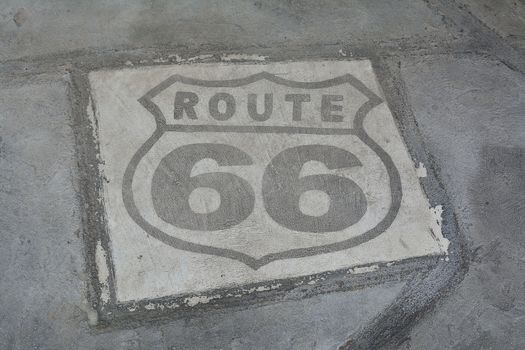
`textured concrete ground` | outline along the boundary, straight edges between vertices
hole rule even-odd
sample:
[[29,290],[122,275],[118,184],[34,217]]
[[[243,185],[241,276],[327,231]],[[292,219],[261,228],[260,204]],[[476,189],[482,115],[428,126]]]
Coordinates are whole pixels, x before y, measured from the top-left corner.
[[[525,347],[525,239],[523,228],[525,213],[525,63],[523,47],[525,5],[520,2],[421,0],[381,1],[249,1],[235,0],[211,5],[202,1],[169,2],[55,1],[4,1],[0,6],[0,267],[0,349],[333,349],[337,348],[448,349],[521,349]],[[399,308],[392,307],[406,289],[405,282],[391,282],[357,290],[323,294],[309,298],[292,298],[247,309],[235,308],[176,319],[101,328],[89,326],[97,320],[87,298],[88,283],[81,230],[81,206],[70,91],[72,74],[76,68],[117,67],[133,64],[160,64],[205,54],[214,55],[211,61],[234,52],[266,56],[268,60],[325,58],[330,59],[371,58],[375,64],[379,79],[394,113],[413,117],[429,157],[428,168],[436,172],[450,199],[465,242],[466,267],[424,304],[413,306],[419,312],[398,320]]]
[[470,242],[470,268],[463,281],[451,295],[439,302],[434,313],[416,326],[411,333],[408,348],[443,349],[519,349],[525,347],[523,332],[525,328],[525,249],[524,232],[525,216],[525,123],[523,94],[525,85],[522,74],[511,70],[496,60],[439,58],[426,60],[410,59],[402,67],[413,108],[430,152],[441,166],[443,180],[451,195],[459,221]]

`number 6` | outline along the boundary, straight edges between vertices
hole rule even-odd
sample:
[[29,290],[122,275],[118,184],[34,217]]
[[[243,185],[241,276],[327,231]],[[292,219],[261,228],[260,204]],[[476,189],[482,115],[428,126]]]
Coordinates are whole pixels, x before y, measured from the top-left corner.
[[[177,227],[185,229],[211,231],[225,229],[238,224],[247,218],[253,210],[255,198],[253,190],[247,181],[233,174],[221,172],[215,172],[191,176],[191,170],[198,161],[205,159],[214,159],[219,166],[251,165],[253,162],[249,155],[235,147],[223,144],[191,144],[176,149],[163,158],[153,175],[152,186],[153,205],[156,212],[163,220]],[[193,190],[201,187],[215,189],[220,195],[220,205],[218,209],[210,213],[196,213],[190,208],[189,197]]]
[[[304,232],[326,232],[342,230],[354,224],[362,218],[367,208],[366,197],[357,184],[348,178],[331,174],[324,174],[299,177],[303,165],[309,161],[318,161],[324,163],[328,169],[337,169],[362,165],[356,156],[349,152],[333,146],[319,145],[307,145],[287,149],[278,154],[267,167],[263,176],[262,194],[266,211],[275,222],[289,229]],[[205,159],[213,159],[221,166],[251,165],[253,162],[249,155],[235,147],[223,144],[193,144],[180,147],[169,153],[160,163],[153,176],[152,189],[153,206],[160,218],[173,225],[184,229],[209,231],[225,229],[237,225],[246,219],[254,209],[255,196],[253,190],[247,181],[233,174],[221,172],[215,172],[191,176],[191,170],[198,161]],[[202,187],[211,188],[220,193],[220,207],[211,213],[195,213],[189,205],[189,197],[193,190]],[[300,195],[309,190],[321,190],[330,197],[329,209],[325,214],[318,216],[305,215],[299,208]]]
[[[362,165],[356,156],[349,152],[336,147],[323,145],[306,145],[287,149],[278,154],[267,167],[263,179],[263,195],[265,208],[271,218],[279,224],[289,229],[304,232],[326,232],[342,230],[356,223],[365,214],[367,207],[366,197],[357,184],[348,178],[330,174],[314,175],[299,177],[301,169],[305,163],[312,160],[324,163],[328,169],[337,169]],[[326,193],[330,198],[329,210],[323,215],[319,216],[304,215],[299,208],[299,200],[302,193],[311,190],[320,190]]]

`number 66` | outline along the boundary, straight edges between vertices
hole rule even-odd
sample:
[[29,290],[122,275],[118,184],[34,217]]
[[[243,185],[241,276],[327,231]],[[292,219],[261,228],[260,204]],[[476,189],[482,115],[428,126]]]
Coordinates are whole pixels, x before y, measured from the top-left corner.
[[[367,208],[366,196],[355,182],[345,177],[329,174],[312,175],[300,177],[302,166],[309,161],[322,162],[330,170],[352,167],[362,165],[356,156],[345,150],[333,146],[321,145],[305,145],[286,149],[275,156],[266,167],[262,182],[262,195],[266,211],[273,220],[282,226],[292,230],[304,232],[326,232],[342,230],[354,224],[362,218]],[[244,221],[253,211],[255,200],[254,190],[246,180],[234,174],[223,172],[213,172],[191,176],[191,170],[198,161],[205,159],[213,159],[220,166],[245,166],[253,164],[252,158],[242,150],[226,144],[210,144],[203,143],[182,146],[169,153],[160,163],[153,176],[152,193],[154,209],[161,219],[179,228],[209,231],[227,229]],[[195,213],[189,205],[189,196],[196,188],[212,188],[220,194],[220,207],[209,213]],[[320,216],[305,215],[300,209],[299,200],[302,193],[312,190],[324,191],[331,200],[327,212]]]

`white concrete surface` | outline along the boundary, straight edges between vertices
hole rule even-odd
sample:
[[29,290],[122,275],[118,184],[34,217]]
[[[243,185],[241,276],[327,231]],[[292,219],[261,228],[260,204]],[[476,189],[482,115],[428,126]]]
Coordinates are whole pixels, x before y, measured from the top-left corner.
[[[299,276],[415,257],[446,254],[447,244],[440,231],[439,210],[431,208],[419,184],[420,173],[411,160],[386,103],[382,101],[365,116],[363,130],[391,159],[399,174],[402,191],[399,209],[390,225],[377,236],[347,249],[337,249],[338,243],[364,236],[385,220],[394,205],[392,179],[383,158],[352,131],[342,135],[341,130],[354,129],[355,115],[368,98],[351,83],[312,89],[286,86],[264,79],[238,87],[208,87],[175,82],[150,99],[158,106],[168,125],[223,125],[253,127],[252,132],[182,131],[164,131],[140,159],[132,176],[132,197],[141,218],[156,230],[194,246],[218,248],[223,252],[234,252],[245,258],[231,258],[224,254],[203,253],[157,240],[132,218],[123,201],[124,174],[135,154],[159,128],[153,116],[138,100],[150,90],[173,75],[209,81],[241,79],[263,71],[291,81],[318,82],[350,74],[376,95],[382,96],[369,60],[360,61],[236,64],[228,63],[163,66],[97,71],[89,75],[94,109],[88,111],[95,118],[105,181],[103,196],[115,276],[117,298],[120,302],[172,295],[182,295],[252,283]],[[231,215],[218,230],[199,223],[189,228],[175,224],[155,207],[154,175],[170,152],[192,144],[228,145],[244,152],[251,160],[250,164],[221,166],[209,157],[192,163],[186,155],[181,158],[191,170],[190,177],[216,172],[232,174],[243,179],[253,191],[253,210],[242,220],[237,217],[251,204],[249,196],[238,197],[242,204],[234,203]],[[330,197],[321,190],[309,190],[299,195],[299,211],[317,223],[307,230],[293,229],[298,221],[292,218],[284,226],[268,213],[267,193],[263,193],[264,174],[277,155],[289,148],[312,145],[326,149],[336,147],[355,156],[362,163],[331,169],[320,159],[305,162],[300,168],[297,181],[308,176],[328,174],[353,181],[360,189],[348,194],[347,201],[359,214],[343,212],[329,217],[334,220],[353,215],[357,221],[337,230],[323,229],[323,214],[330,210]],[[220,188],[202,187],[186,191],[190,210],[201,214],[212,213],[221,206]],[[234,97],[236,110],[230,119],[222,121],[211,118],[208,102],[214,94],[225,92]],[[264,93],[273,93],[273,112],[267,121],[253,121],[247,113],[247,97],[251,92],[258,95],[258,112],[262,112]],[[190,119],[186,112],[181,119],[174,119],[174,99],[178,91],[194,92],[200,99],[194,108],[197,119]],[[329,113],[345,117],[340,122],[322,120],[322,95],[341,95],[343,100],[330,102],[343,108]],[[284,94],[310,94],[310,102],[302,102],[302,120],[292,120],[292,102],[285,101]],[[258,126],[303,128],[301,132],[254,132]],[[331,247],[313,254],[294,255],[297,249],[316,251],[321,246]],[[227,195],[236,198],[235,184],[226,181]],[[285,194],[290,181],[271,185]],[[314,129],[337,129],[333,135],[325,131],[308,133]],[[157,200],[157,205],[170,207],[170,201]],[[219,103],[219,112],[225,112],[224,104]],[[227,224],[229,219],[240,221],[232,225]],[[366,201],[360,202],[361,191]],[[181,219],[174,213],[173,220]],[[278,207],[285,212],[290,208]],[[280,181],[274,177],[268,181]]]

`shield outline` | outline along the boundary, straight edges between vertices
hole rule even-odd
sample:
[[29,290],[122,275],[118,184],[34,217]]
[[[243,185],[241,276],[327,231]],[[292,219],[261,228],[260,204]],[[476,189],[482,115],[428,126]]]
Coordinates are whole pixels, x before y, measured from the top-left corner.
[[[264,71],[241,79],[223,80],[203,80],[191,78],[176,74],[169,77],[143,95],[138,101],[144,108],[154,116],[156,123],[156,128],[154,132],[134,154],[125,170],[122,185],[122,198],[126,209],[133,221],[149,235],[166,244],[175,248],[195,253],[212,255],[237,260],[255,270],[274,261],[295,258],[300,258],[349,249],[377,237],[388,229],[396,217],[400,207],[402,196],[402,188],[399,172],[389,154],[370,137],[364,129],[363,124],[365,118],[372,109],[381,104],[383,100],[350,73],[331,79],[315,82],[298,82],[282,78]],[[361,105],[356,113],[352,129],[325,129],[326,133],[342,132],[356,136],[377,154],[385,166],[388,174],[391,194],[391,204],[388,212],[385,216],[376,226],[357,236],[337,242],[313,247],[291,249],[284,251],[265,255],[257,259],[247,254],[232,249],[215,247],[189,242],[167,234],[146,221],[136,206],[132,189],[134,175],[138,165],[142,159],[165,132],[172,130],[176,127],[190,129],[211,126],[179,125],[167,125],[166,119],[161,110],[152,100],[157,95],[175,83],[180,82],[184,84],[205,87],[238,87],[250,84],[261,80],[266,80],[283,86],[306,89],[317,89],[348,84],[363,94],[368,100]],[[248,126],[255,131],[265,126]],[[281,127],[283,133],[290,127]],[[216,128],[224,128],[227,126],[217,126]]]

